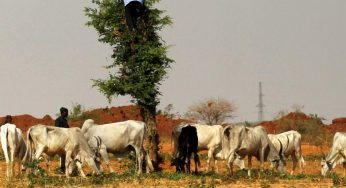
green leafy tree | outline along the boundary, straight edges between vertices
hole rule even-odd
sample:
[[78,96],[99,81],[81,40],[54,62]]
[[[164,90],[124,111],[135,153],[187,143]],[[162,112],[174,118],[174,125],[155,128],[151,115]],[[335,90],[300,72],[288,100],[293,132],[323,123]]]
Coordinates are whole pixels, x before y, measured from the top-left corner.
[[125,17],[123,0],[91,0],[96,6],[96,8],[85,8],[86,15],[91,19],[86,24],[95,28],[99,35],[99,41],[110,45],[113,49],[112,58],[115,60],[105,68],[109,70],[109,75],[108,79],[99,79],[93,80],[95,86],[107,97],[110,102],[113,97],[127,95],[131,96],[132,101],[139,106],[142,116],[148,127],[147,134],[147,147],[149,147],[150,155],[155,168],[157,169],[160,161],[158,153],[159,136],[157,132],[157,124],[155,119],[156,113],[156,108],[159,103],[159,98],[160,94],[159,87],[162,81],[166,78],[168,70],[173,60],[167,57],[167,47],[158,32],[166,26],[172,24],[171,17],[164,15],[164,11],[158,9],[153,6],[161,0],[146,0],[145,4],[146,10],[137,22],[137,29],[134,31],[130,31],[126,24]]

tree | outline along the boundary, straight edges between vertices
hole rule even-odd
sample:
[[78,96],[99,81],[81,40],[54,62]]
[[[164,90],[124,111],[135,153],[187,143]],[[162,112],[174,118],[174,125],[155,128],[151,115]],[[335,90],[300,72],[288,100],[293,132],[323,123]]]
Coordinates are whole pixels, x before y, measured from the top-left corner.
[[71,119],[76,119],[82,116],[85,111],[85,109],[81,104],[77,103],[72,103],[71,111],[68,118]]
[[95,8],[85,8],[86,15],[91,19],[86,24],[95,28],[99,35],[99,41],[110,45],[113,50],[112,57],[114,61],[105,68],[109,70],[109,75],[108,79],[99,79],[93,80],[93,86],[98,88],[107,98],[110,102],[113,97],[128,95],[131,96],[132,102],[136,103],[140,109],[143,119],[147,125],[147,147],[149,147],[149,152],[155,168],[157,169],[160,161],[158,153],[159,136],[157,132],[156,113],[156,108],[159,103],[159,98],[160,94],[159,87],[162,81],[166,78],[168,70],[173,60],[167,57],[167,46],[158,34],[164,27],[172,23],[171,18],[162,14],[165,12],[153,6],[161,0],[146,0],[145,4],[146,9],[142,16],[137,19],[137,29],[131,32],[126,25],[123,0],[93,0],[92,2],[98,6]]
[[227,119],[235,117],[233,115],[236,109],[235,105],[225,99],[215,99],[211,98],[199,102],[189,107],[188,110],[185,115],[188,118],[192,119],[196,121],[201,121],[209,125],[221,124],[222,123]]
[[174,118],[180,117],[180,115],[181,114],[172,112],[174,108],[173,105],[174,104],[169,104],[162,110],[158,110],[157,113],[158,114],[165,116],[167,118],[173,119]]

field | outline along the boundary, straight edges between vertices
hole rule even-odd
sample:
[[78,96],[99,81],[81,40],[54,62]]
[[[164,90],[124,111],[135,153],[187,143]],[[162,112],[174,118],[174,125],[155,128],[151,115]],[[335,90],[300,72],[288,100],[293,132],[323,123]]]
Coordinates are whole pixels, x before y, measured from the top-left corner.
[[[304,156],[306,161],[306,165],[304,174],[299,174],[298,171],[293,175],[281,174],[271,170],[259,171],[259,164],[257,160],[254,160],[253,175],[251,178],[247,177],[247,173],[243,171],[238,171],[232,176],[228,175],[227,172],[225,161],[218,162],[219,169],[219,173],[211,172],[206,172],[206,152],[200,152],[202,165],[199,175],[187,175],[176,173],[174,168],[170,166],[170,143],[164,140],[161,146],[161,152],[165,160],[161,166],[163,171],[150,174],[136,175],[133,171],[133,162],[129,159],[125,159],[119,162],[113,157],[111,158],[112,166],[117,173],[109,174],[105,166],[106,172],[99,176],[89,176],[85,179],[78,176],[67,179],[65,176],[58,174],[54,171],[58,166],[58,161],[56,157],[52,162],[50,174],[47,176],[44,163],[39,164],[44,169],[39,172],[41,173],[31,174],[28,173],[21,176],[17,176],[8,181],[5,176],[6,172],[6,164],[4,160],[0,160],[0,173],[3,174],[0,186],[3,187],[92,187],[231,187],[323,187],[341,186],[346,185],[346,181],[342,177],[342,166],[337,166],[333,172],[328,177],[324,178],[320,176],[320,159],[319,148],[309,145],[302,146]],[[291,170],[291,161],[288,161],[288,170]],[[91,173],[89,167],[84,167],[85,171]],[[266,163],[266,169],[270,169],[268,163]]]
[[[343,170],[341,166],[337,166],[330,175],[324,178],[320,175],[320,170],[321,152],[319,147],[307,144],[302,145],[303,154],[306,162],[305,170],[303,174],[298,174],[298,168],[294,175],[280,174],[269,169],[269,164],[265,162],[266,168],[265,172],[260,172],[259,167],[259,162],[253,158],[253,176],[249,178],[246,172],[236,169],[237,172],[232,176],[228,175],[225,161],[218,162],[219,172],[206,172],[206,152],[201,150],[200,154],[202,163],[199,175],[187,175],[175,173],[175,168],[170,166],[170,155],[171,151],[170,140],[170,135],[172,128],[186,120],[176,120],[167,118],[163,116],[157,116],[158,130],[162,140],[160,147],[160,153],[164,159],[164,163],[161,165],[162,171],[157,173],[145,174],[139,176],[134,173],[134,164],[129,157],[120,162],[111,155],[112,166],[116,173],[110,174],[104,166],[105,173],[99,176],[89,176],[85,179],[76,176],[68,179],[64,176],[54,172],[58,165],[58,158],[52,161],[51,171],[48,176],[44,162],[40,163],[41,170],[40,173],[31,174],[27,173],[21,176],[12,178],[9,182],[6,179],[6,165],[4,159],[0,160],[0,173],[2,174],[0,182],[0,187],[310,187],[323,187],[346,186],[346,179],[342,178]],[[138,114],[138,110],[132,106],[126,106],[122,107],[115,107],[104,109],[97,109],[87,112],[82,116],[85,118],[93,118],[100,124],[122,121],[129,119],[134,119],[141,120]],[[290,122],[294,125],[293,128],[297,128],[297,125],[307,126],[309,121],[309,117],[303,114],[296,114],[290,113],[285,117],[292,121],[284,121],[281,119],[263,124],[269,133],[273,133],[278,125]],[[28,115],[22,115],[13,117],[14,123],[24,132],[33,125],[40,123],[51,125],[53,124],[53,119],[46,115],[43,119],[34,118]],[[346,121],[333,121],[333,125],[323,125],[323,131],[327,133],[329,137],[325,139],[327,141],[332,139],[332,135],[337,131],[346,131]],[[83,119],[70,120],[70,125],[80,127],[83,122]],[[326,143],[323,149],[324,153],[328,152],[331,143]],[[288,160],[287,165],[288,172],[292,169],[292,163]],[[90,173],[91,172],[86,165],[84,168],[85,172]],[[302,137],[311,135],[312,129]],[[4,119],[0,117],[0,122]],[[314,124],[313,129],[317,126]],[[305,124],[298,124],[302,122]]]

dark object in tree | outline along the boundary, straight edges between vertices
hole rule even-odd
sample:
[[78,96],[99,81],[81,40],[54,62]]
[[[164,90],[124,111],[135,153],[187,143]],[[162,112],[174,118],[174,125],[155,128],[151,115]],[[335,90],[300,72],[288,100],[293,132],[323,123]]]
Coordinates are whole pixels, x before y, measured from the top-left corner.
[[200,165],[200,162],[199,157],[197,151],[198,144],[198,140],[197,131],[195,127],[189,125],[187,126],[182,128],[181,134],[179,135],[178,142],[178,157],[173,159],[172,158],[171,166],[175,165],[176,167],[176,171],[179,172],[185,172],[185,166],[186,164],[187,173],[189,174],[191,173],[190,166],[191,165],[190,161],[192,154],[194,154],[195,168],[195,172],[197,175],[198,171],[198,165]]
[[125,16],[127,24],[129,28],[129,30],[134,31],[132,30],[137,30],[137,20],[144,12],[145,11],[144,0],[124,0],[125,8]]

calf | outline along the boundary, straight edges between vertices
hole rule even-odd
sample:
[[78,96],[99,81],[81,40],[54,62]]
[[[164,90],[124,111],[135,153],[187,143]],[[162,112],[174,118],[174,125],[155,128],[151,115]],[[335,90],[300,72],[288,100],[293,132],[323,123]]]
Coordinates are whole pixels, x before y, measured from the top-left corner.
[[24,141],[22,133],[20,129],[16,128],[16,125],[8,123],[6,124],[1,126],[1,143],[7,166],[7,177],[13,176],[14,166],[15,159],[18,163],[19,174],[21,174],[22,170],[23,168],[24,170],[23,163],[27,162],[29,158],[29,155],[27,155],[27,147]]
[[[198,165],[200,165],[199,157],[197,152],[198,142],[197,131],[195,127],[188,125],[184,127],[183,127],[179,136],[178,143],[178,154],[177,158],[173,158],[172,163],[171,165],[175,165],[176,167],[176,171],[178,172],[182,171],[185,172],[185,164],[187,169],[187,173],[189,174],[191,173],[190,166],[190,160],[192,153],[194,154],[195,168],[195,173],[198,173]],[[187,159],[187,164],[186,162]]]

